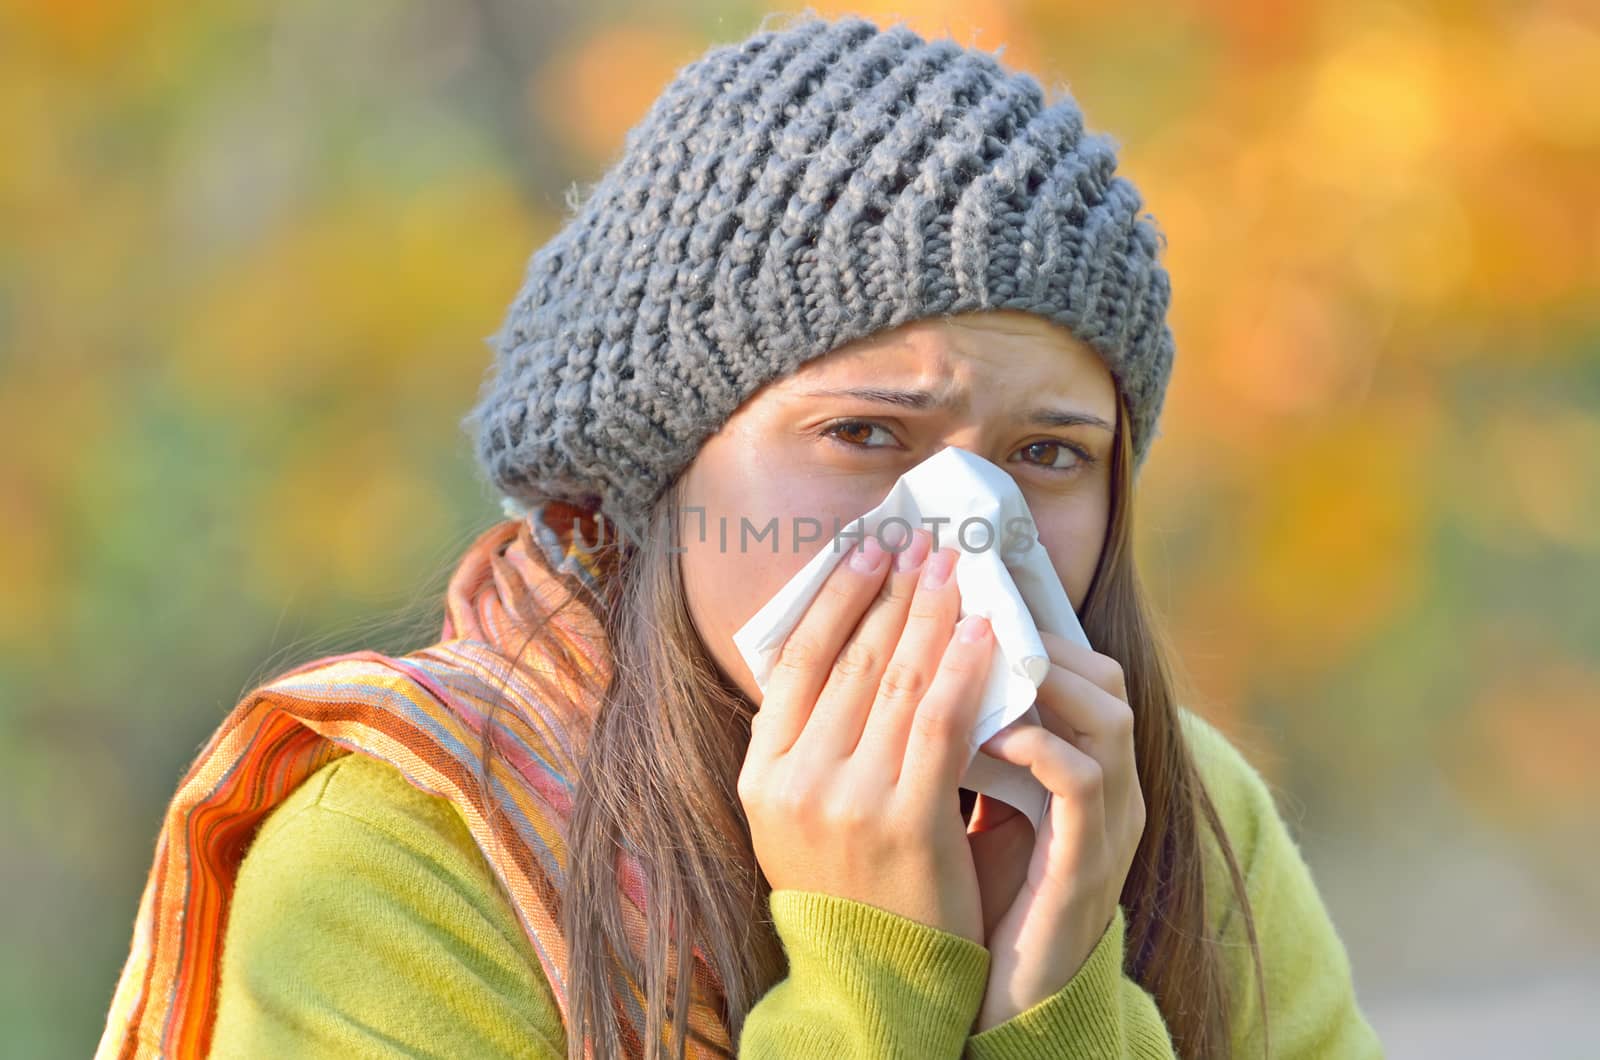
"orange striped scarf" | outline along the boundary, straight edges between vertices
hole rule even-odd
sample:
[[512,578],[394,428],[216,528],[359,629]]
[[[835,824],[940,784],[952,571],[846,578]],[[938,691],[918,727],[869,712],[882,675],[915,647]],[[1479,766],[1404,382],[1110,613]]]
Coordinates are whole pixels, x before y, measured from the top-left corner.
[[[442,638],[432,646],[396,658],[363,650],[306,663],[251,691],[233,708],[187,770],[164,816],[134,928],[130,954],[119,978],[96,1057],[206,1055],[216,1015],[222,944],[238,866],[260,825],[275,806],[320,767],[351,752],[369,755],[394,765],[415,788],[450,799],[508,895],[570,1028],[565,978],[568,948],[560,930],[567,827],[575,775],[574,734],[596,706],[580,687],[548,663],[553,639],[524,644],[529,617],[550,614],[549,633],[603,685],[611,670],[593,594],[607,571],[583,544],[599,539],[592,514],[553,501],[521,518],[502,521],[483,533],[463,556],[449,584]],[[719,978],[695,946],[689,1056],[731,1056]],[[611,996],[629,1057],[643,1056],[643,992],[632,977],[619,975]],[[617,866],[626,897],[622,914],[636,955],[644,954],[644,878],[635,859],[624,851]],[[490,732],[498,754],[486,791],[479,756],[490,706],[498,700]]]

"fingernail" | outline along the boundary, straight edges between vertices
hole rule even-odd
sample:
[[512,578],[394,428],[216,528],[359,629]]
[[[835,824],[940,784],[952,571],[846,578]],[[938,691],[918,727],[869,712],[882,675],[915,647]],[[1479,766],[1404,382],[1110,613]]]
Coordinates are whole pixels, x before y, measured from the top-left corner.
[[860,573],[869,574],[880,570],[886,553],[874,534],[867,534],[859,545],[851,558],[852,568]]
[[914,534],[911,540],[896,555],[896,570],[903,572],[917,569],[925,559],[931,543],[931,536],[919,532]]
[[921,580],[924,587],[934,589],[942,587],[948,580],[956,559],[956,550],[946,548],[932,554],[925,565]]
[[961,621],[958,633],[961,640],[967,642],[974,642],[982,640],[988,631],[988,623],[986,617],[976,614],[971,614]]

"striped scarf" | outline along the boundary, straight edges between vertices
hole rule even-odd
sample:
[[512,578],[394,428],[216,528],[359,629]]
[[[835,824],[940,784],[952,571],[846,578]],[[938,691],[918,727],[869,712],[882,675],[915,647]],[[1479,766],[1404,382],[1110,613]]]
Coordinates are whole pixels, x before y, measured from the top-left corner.
[[[579,683],[548,663],[557,646],[603,686],[611,668],[595,599],[607,566],[582,545],[599,539],[593,515],[563,503],[552,502],[484,531],[461,559],[449,583],[442,637],[434,645],[396,658],[361,650],[300,665],[250,692],[232,709],[189,767],[166,811],[136,918],[129,956],[118,981],[96,1057],[205,1055],[215,1021],[223,939],[238,867],[263,819],[301,783],[327,763],[354,752],[392,764],[418,789],[450,799],[504,889],[570,1027],[565,981],[568,947],[560,931],[567,830],[576,766],[572,735],[596,707]],[[691,991],[689,1056],[731,1056],[720,981],[696,946]],[[628,1057],[643,1056],[644,991],[619,970],[611,996]],[[631,853],[619,853],[624,923],[636,956],[645,953],[644,877]],[[480,758],[486,718],[495,702],[490,731],[496,752],[491,781],[485,786]],[[534,616],[549,616],[548,636],[527,644],[527,625]]]

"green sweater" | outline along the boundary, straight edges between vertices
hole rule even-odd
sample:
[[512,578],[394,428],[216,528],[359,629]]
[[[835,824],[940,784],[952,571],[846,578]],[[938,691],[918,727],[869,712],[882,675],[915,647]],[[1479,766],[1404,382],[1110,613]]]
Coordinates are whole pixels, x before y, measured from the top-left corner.
[[[317,771],[266,819],[240,868],[224,946],[220,1004],[213,1045],[215,1056],[460,1057],[513,1056],[565,1060],[566,1039],[560,1015],[541,967],[461,818],[449,801],[414,789],[390,765],[350,754]],[[986,985],[990,954],[972,941],[865,904],[809,891],[779,890],[771,895],[772,920],[789,957],[789,973],[749,1011],[738,1046],[744,1058],[961,1057],[971,1060],[1176,1056],[1154,998],[1123,972],[1125,923],[1121,909],[1081,969],[1059,992],[1001,1024],[969,1037]],[[1299,850],[1261,776],[1219,731],[1185,710],[1185,730],[1244,872],[1264,961],[1273,1057],[1382,1058],[1382,1047],[1357,1005],[1348,958]],[[1208,912],[1231,945],[1233,1056],[1260,1056],[1260,1018],[1248,952],[1222,865],[1209,858]]]

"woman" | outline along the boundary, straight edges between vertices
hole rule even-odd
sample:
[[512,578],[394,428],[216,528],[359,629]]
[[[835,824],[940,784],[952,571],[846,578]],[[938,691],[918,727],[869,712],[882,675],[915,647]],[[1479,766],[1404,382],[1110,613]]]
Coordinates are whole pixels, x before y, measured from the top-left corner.
[[[1078,108],[982,53],[861,20],[806,17],[709,52],[669,85],[598,186],[533,262],[496,342],[498,366],[471,418],[481,460],[513,516],[482,534],[453,575],[440,642],[397,659],[364,651],[307,664],[256,690],[234,709],[184,779],[169,809],[101,1052],[234,1055],[1072,1057],[1377,1056],[1382,1050],[1356,1005],[1346,953],[1262,778],[1220,733],[1176,703],[1166,651],[1132,565],[1132,482],[1153,438],[1173,358],[1159,240],[1106,140],[1085,133]],[[981,750],[1027,769],[1054,794],[1038,835],[1023,813],[957,788],[992,638],[982,618],[956,623],[955,550],[923,530],[904,549],[859,542],[793,631],[764,695],[732,645],[735,632],[818,548],[783,535],[802,520],[846,522],[875,505],[903,471],[954,444],[1011,472],[1095,651],[1047,635],[1053,667],[1039,691],[1040,725],[1016,725]],[[779,533],[739,546],[744,525]]]

